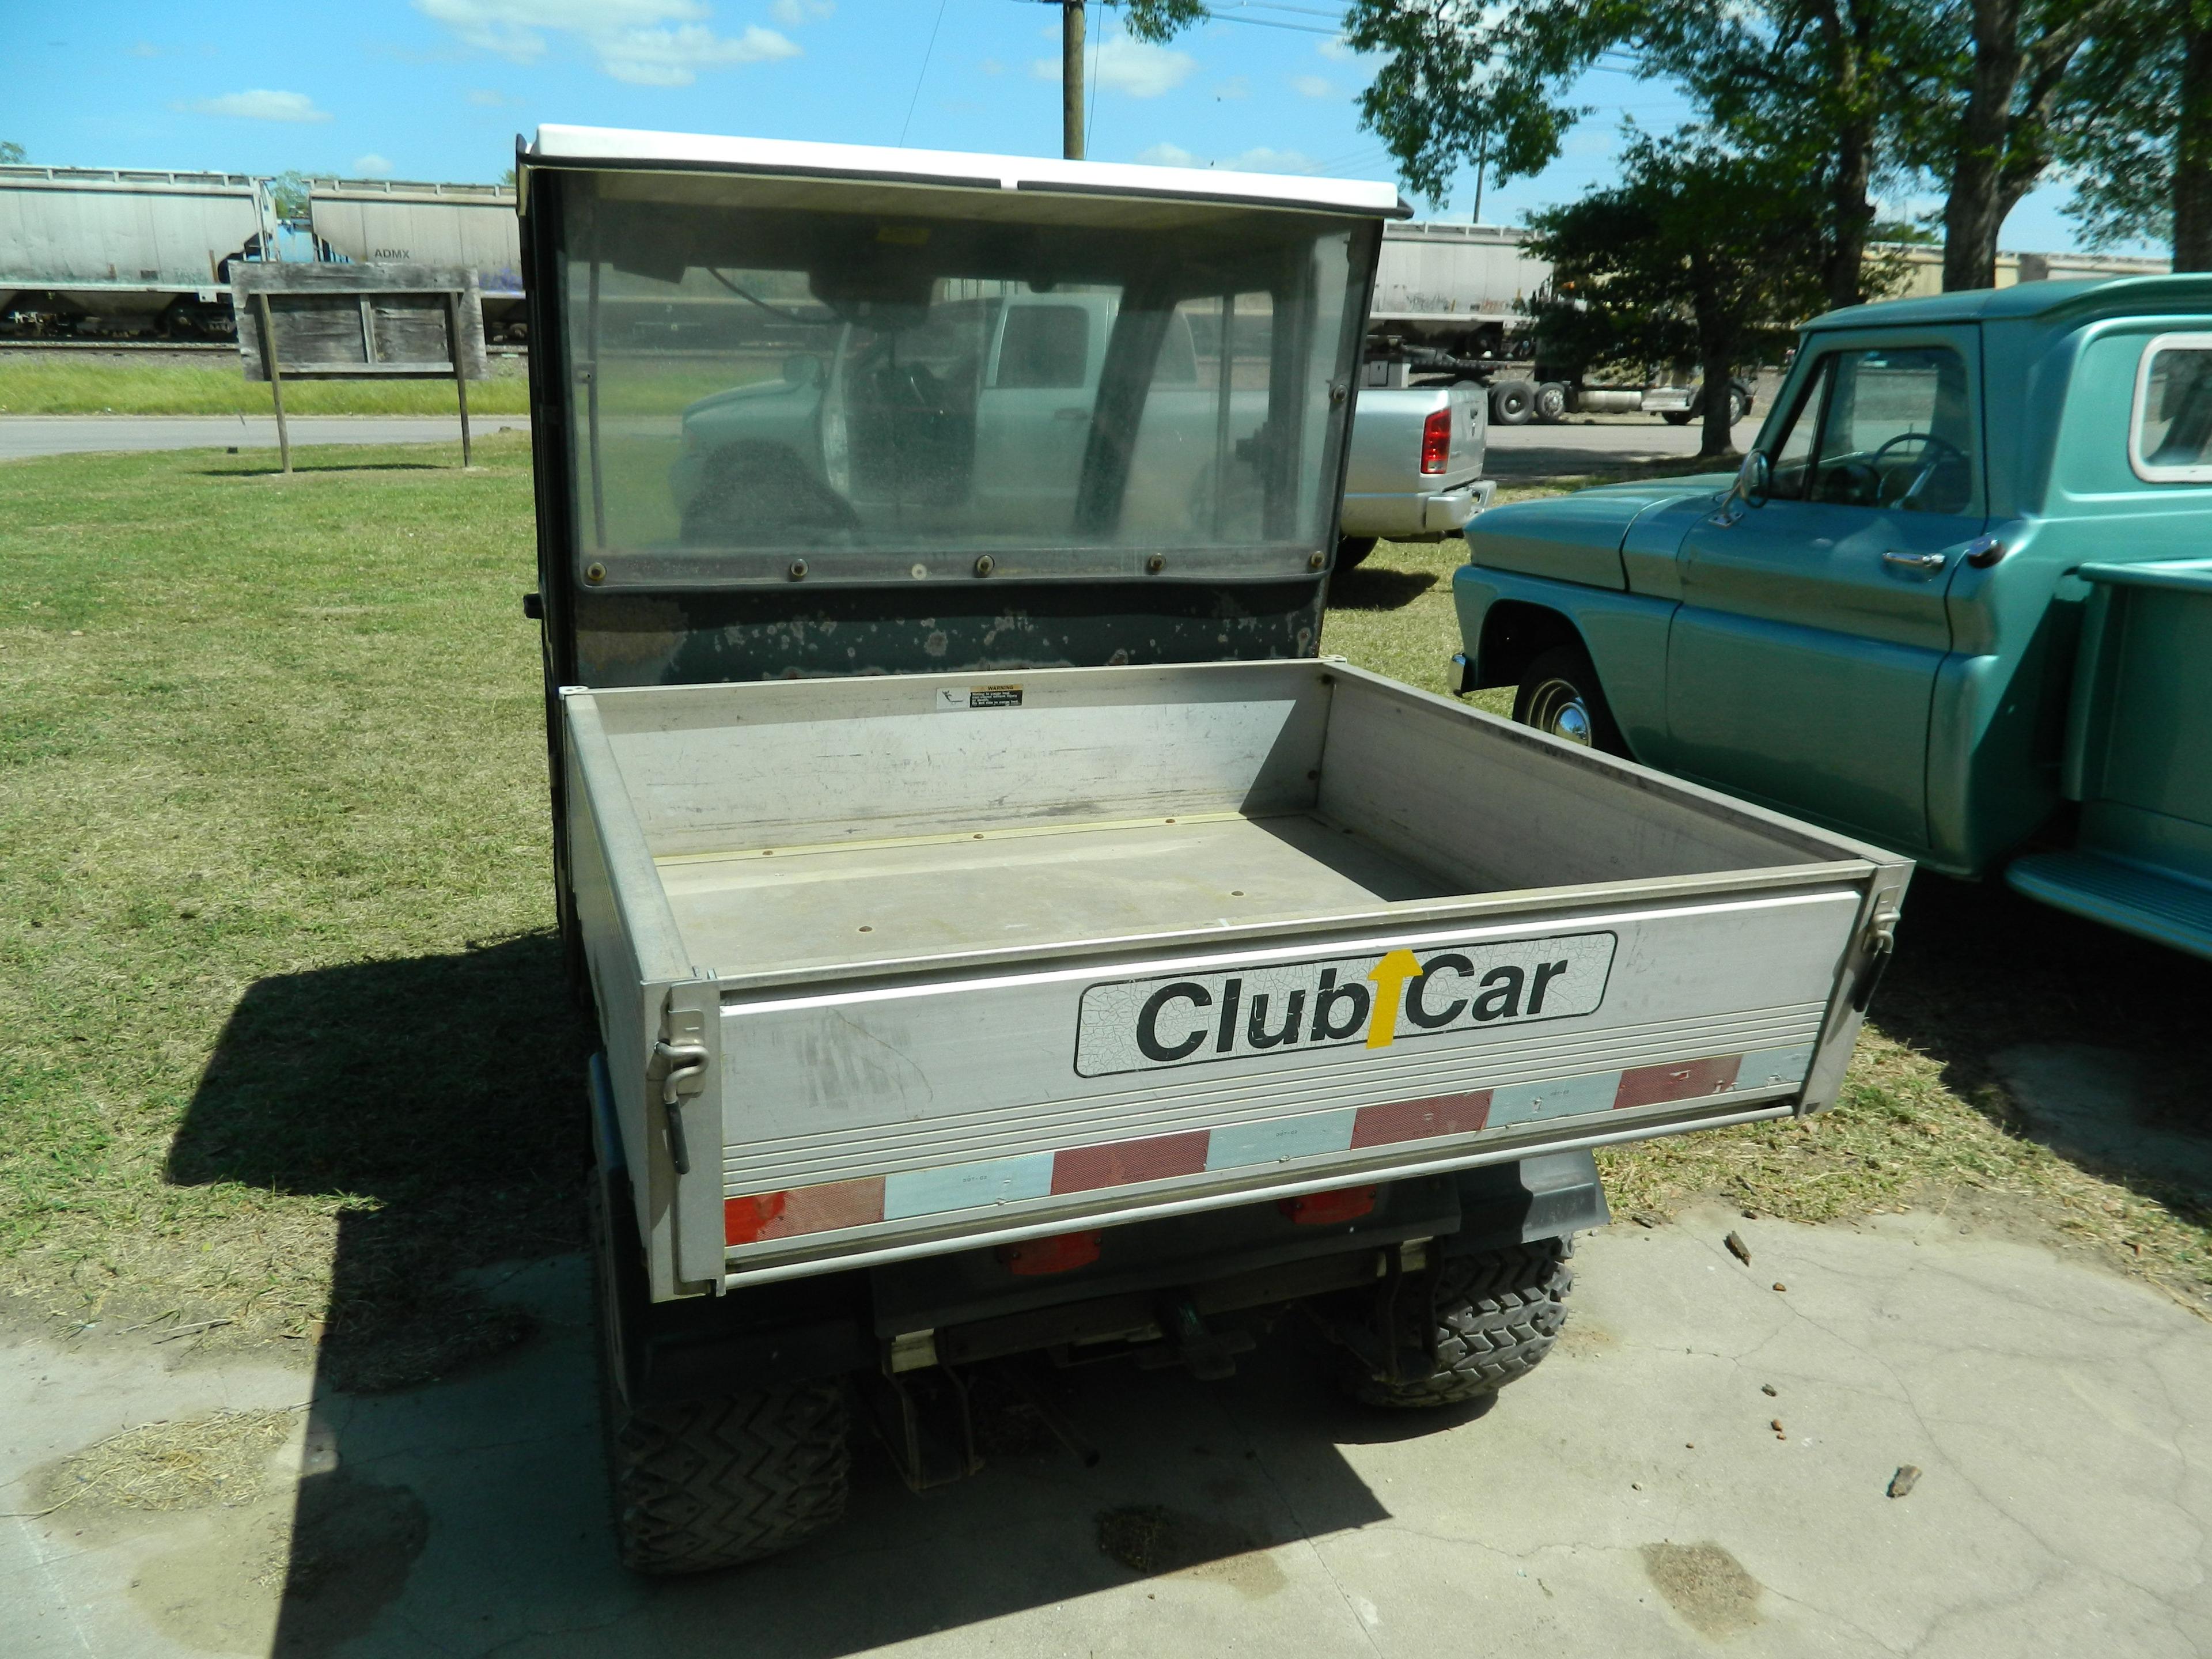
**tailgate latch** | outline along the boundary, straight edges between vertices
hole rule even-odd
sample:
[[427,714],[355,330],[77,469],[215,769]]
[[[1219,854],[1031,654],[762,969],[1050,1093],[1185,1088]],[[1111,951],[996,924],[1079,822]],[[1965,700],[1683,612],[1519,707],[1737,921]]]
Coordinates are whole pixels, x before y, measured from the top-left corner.
[[656,1042],[647,1072],[648,1083],[658,1080],[661,1104],[664,1109],[670,1155],[676,1175],[689,1175],[690,1164],[682,1114],[682,1102],[703,1091],[709,1053],[702,1042],[664,1036]]
[[1851,1006],[1855,1012],[1864,1014],[1895,951],[1895,931],[1902,913],[1893,896],[1881,898],[1868,924],[1863,942],[1868,956],[1853,990]]

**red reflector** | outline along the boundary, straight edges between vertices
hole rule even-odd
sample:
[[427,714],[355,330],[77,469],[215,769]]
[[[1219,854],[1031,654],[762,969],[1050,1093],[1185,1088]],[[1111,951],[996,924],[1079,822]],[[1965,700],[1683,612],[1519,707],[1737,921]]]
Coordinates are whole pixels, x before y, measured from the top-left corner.
[[1445,472],[1451,437],[1451,419],[1449,408],[1432,411],[1423,423],[1419,471],[1425,474],[1440,474]]
[[1088,1231],[1026,1241],[1000,1247],[997,1255],[1012,1274],[1022,1276],[1040,1276],[1060,1273],[1088,1265],[1099,1258],[1102,1236],[1100,1231]]
[[1368,1214],[1374,1209],[1377,1188],[1371,1185],[1308,1194],[1280,1200],[1278,1207],[1285,1217],[1297,1224],[1327,1224],[1349,1221]]

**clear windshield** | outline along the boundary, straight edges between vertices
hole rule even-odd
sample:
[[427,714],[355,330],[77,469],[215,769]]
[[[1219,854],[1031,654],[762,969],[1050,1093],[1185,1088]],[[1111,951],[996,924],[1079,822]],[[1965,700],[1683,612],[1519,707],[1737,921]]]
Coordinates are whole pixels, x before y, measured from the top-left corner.
[[[1373,229],[1316,216],[1212,205],[983,196],[991,217],[758,206],[744,181],[679,179],[681,200],[644,201],[653,180],[583,180],[564,219],[562,293],[571,377],[579,568],[592,586],[1120,575],[1254,579],[1309,574],[1332,524],[1344,399],[1358,325],[1351,239]],[[853,192],[824,185],[820,198],[843,206]]]

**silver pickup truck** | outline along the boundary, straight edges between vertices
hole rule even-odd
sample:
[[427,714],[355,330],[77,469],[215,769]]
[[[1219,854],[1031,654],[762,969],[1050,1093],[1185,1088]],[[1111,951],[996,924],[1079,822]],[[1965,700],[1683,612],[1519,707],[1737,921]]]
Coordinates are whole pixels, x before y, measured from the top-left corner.
[[[963,489],[970,521],[1014,523],[1070,516],[1120,295],[1059,289],[957,299],[933,308],[928,328],[900,335],[895,367],[878,331],[841,321],[810,297],[758,304],[796,319],[810,305],[819,349],[788,352],[767,376],[702,398],[683,411],[683,451],[671,470],[671,491],[691,536],[725,533],[714,517],[727,497],[714,488],[721,471],[763,441],[785,445],[817,463],[831,483],[849,489],[854,456],[839,441],[858,406],[895,375],[895,396],[964,435],[963,461],[939,479],[943,489]],[[1480,387],[1395,387],[1358,391],[1341,511],[1339,568],[1358,564],[1381,539],[1435,541],[1456,533],[1488,502],[1492,485],[1484,480],[1486,401]],[[1230,310],[1186,306],[1170,313],[1137,438],[1146,460],[1136,477],[1168,511],[1206,489],[1218,387],[1199,382],[1200,355],[1233,383],[1225,404],[1239,436],[1256,431],[1265,415],[1264,377],[1274,319],[1267,295],[1250,295]]]
[[[1377,1407],[1430,1407],[1482,1396],[1529,1371],[1560,1333],[1572,1236],[1607,1218],[1591,1147],[1814,1110],[1834,1099],[1910,870],[1883,853],[1320,657],[1359,340],[1389,188],[1340,181],[550,127],[518,157],[532,319],[540,591],[561,927],[601,1043],[589,1075],[612,1485],[623,1559],[644,1572],[699,1571],[792,1546],[842,1512],[855,1402],[917,1488],[979,1467],[968,1393],[977,1367],[1012,1356],[1228,1372],[1294,1306],[1329,1336],[1344,1387]],[[1063,467],[997,478],[980,384],[1037,395],[1025,432],[1060,432],[1068,374],[1078,343],[1093,356]],[[693,337],[740,341],[706,364],[609,325],[706,274],[728,294]],[[727,424],[703,447],[701,382],[770,384],[711,408],[763,407],[817,386],[812,419]],[[1019,368],[1011,319],[1058,311]],[[748,333],[763,303],[788,338]]]
[[1353,567],[1370,553],[1378,538],[1397,541],[1437,541],[1457,534],[1490,502],[1495,484],[1481,477],[1486,461],[1487,398],[1479,384],[1424,386],[1363,386],[1357,393],[1340,529],[1339,567]]

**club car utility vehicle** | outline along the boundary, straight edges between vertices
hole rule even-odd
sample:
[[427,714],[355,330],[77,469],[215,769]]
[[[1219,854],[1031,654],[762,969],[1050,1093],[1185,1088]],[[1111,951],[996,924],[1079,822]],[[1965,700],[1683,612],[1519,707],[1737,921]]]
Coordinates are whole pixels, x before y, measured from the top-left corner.
[[543,627],[562,926],[604,1043],[591,1069],[597,1224],[620,1549],[641,1571],[693,1571],[787,1547],[840,1514],[855,1406],[917,1487],[978,1466],[965,1403],[971,1367],[1005,1355],[1182,1366],[1217,1377],[1294,1303],[1334,1336],[1348,1388],[1378,1406],[1431,1406],[1490,1392],[1540,1359],[1561,1327],[1571,1236],[1606,1218],[1592,1146],[1815,1109],[1833,1097],[1907,880],[1901,860],[1319,657],[1362,322],[1391,190],[1372,185],[890,149],[550,127],[519,156],[530,299]]

